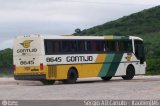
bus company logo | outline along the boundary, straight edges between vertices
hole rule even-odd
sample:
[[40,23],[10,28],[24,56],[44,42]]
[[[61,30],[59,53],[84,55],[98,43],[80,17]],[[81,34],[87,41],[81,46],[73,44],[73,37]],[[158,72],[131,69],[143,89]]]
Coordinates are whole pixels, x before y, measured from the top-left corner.
[[127,57],[125,57],[127,61],[131,61],[132,54],[127,54]]
[[19,43],[25,48],[29,48],[31,43],[33,40],[26,40],[22,43]]
[[30,67],[25,67],[23,68],[27,71],[30,70]]

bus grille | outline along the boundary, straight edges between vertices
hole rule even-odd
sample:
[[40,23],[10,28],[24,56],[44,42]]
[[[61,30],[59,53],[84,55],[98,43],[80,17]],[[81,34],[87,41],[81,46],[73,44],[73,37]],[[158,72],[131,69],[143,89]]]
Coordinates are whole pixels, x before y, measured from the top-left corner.
[[56,66],[48,66],[48,77],[51,78],[56,77],[57,73],[56,72]]

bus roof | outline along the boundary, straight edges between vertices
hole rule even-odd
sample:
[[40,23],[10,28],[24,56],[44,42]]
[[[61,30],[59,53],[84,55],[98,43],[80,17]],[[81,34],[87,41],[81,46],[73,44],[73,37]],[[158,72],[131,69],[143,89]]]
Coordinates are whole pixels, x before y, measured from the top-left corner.
[[144,40],[142,38],[134,36],[115,36],[111,35],[97,36],[80,36],[66,35],[68,36],[62,35],[41,35],[31,34],[33,35],[25,36],[17,36],[17,38],[23,38],[27,37],[25,38],[32,37],[39,37],[45,39],[96,39],[94,40],[99,39],[103,39],[114,40],[127,39],[131,39]]

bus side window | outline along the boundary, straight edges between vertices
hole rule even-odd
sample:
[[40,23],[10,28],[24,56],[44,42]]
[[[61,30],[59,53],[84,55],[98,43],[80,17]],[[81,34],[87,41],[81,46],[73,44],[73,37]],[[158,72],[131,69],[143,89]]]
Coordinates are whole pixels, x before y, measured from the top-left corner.
[[52,42],[53,44],[53,53],[59,53],[60,51],[60,42],[58,41],[54,41]]
[[124,45],[125,47],[124,43],[125,45],[124,41],[119,41],[118,44],[119,52],[124,52],[125,50]]
[[134,41],[135,49],[135,54],[138,59],[140,59],[139,54],[139,49],[138,49],[140,44],[143,44],[139,41]]
[[105,48],[104,41],[99,40],[97,41],[96,42],[96,51],[101,52],[105,52]]
[[72,51],[70,52],[76,52],[77,50],[77,44],[76,40],[71,40],[73,41],[69,41],[69,51],[68,52]]
[[69,53],[75,53],[77,50],[77,44],[76,40],[66,40],[62,41],[62,52]]
[[69,50],[68,41],[62,40],[62,44],[61,42],[62,46],[61,45],[62,52],[67,52]]
[[85,50],[85,41],[82,40],[78,40],[77,43],[77,51],[80,52],[84,52]]
[[91,41],[85,41],[85,50],[86,52],[90,52],[92,50],[91,47]]
[[97,51],[97,43],[94,39],[93,41],[90,41],[90,45],[91,47],[90,51],[93,52]]
[[45,54],[51,54],[53,50],[52,43],[52,41],[50,40],[45,40]]
[[60,51],[60,41],[50,40],[45,40],[45,53],[49,55],[49,54],[53,54],[61,52]]
[[135,48],[135,54],[138,60],[139,59],[140,60],[140,64],[143,64],[145,60],[144,46],[143,42],[142,41],[136,40],[135,42],[134,40]]
[[109,51],[109,48],[108,41],[105,41],[105,50],[104,48],[105,52],[107,52]]
[[100,40],[92,40],[88,41],[85,41],[85,51],[95,53],[99,52],[98,53],[104,52],[104,41]]
[[115,52],[116,51],[116,47],[117,45],[115,41],[107,41],[107,46],[106,51],[109,52]]
[[128,52],[132,52],[133,51],[132,46],[132,41],[124,41],[124,50]]
[[120,41],[118,42],[119,52],[132,52],[132,42],[130,41]]

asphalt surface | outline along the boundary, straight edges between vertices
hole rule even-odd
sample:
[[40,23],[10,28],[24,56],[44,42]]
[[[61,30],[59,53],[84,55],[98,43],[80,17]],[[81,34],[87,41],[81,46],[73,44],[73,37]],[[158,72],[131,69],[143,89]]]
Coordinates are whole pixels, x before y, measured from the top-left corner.
[[61,82],[57,82],[53,85],[43,85],[41,82],[37,81],[16,81],[12,78],[0,78],[0,100],[99,100],[104,99],[125,100],[129,100],[133,99],[138,100],[151,100],[155,99],[159,100],[160,98],[160,76],[135,76],[134,79],[126,81],[119,77],[116,77],[106,82],[98,78],[93,78],[79,79],[76,84],[62,84]]

